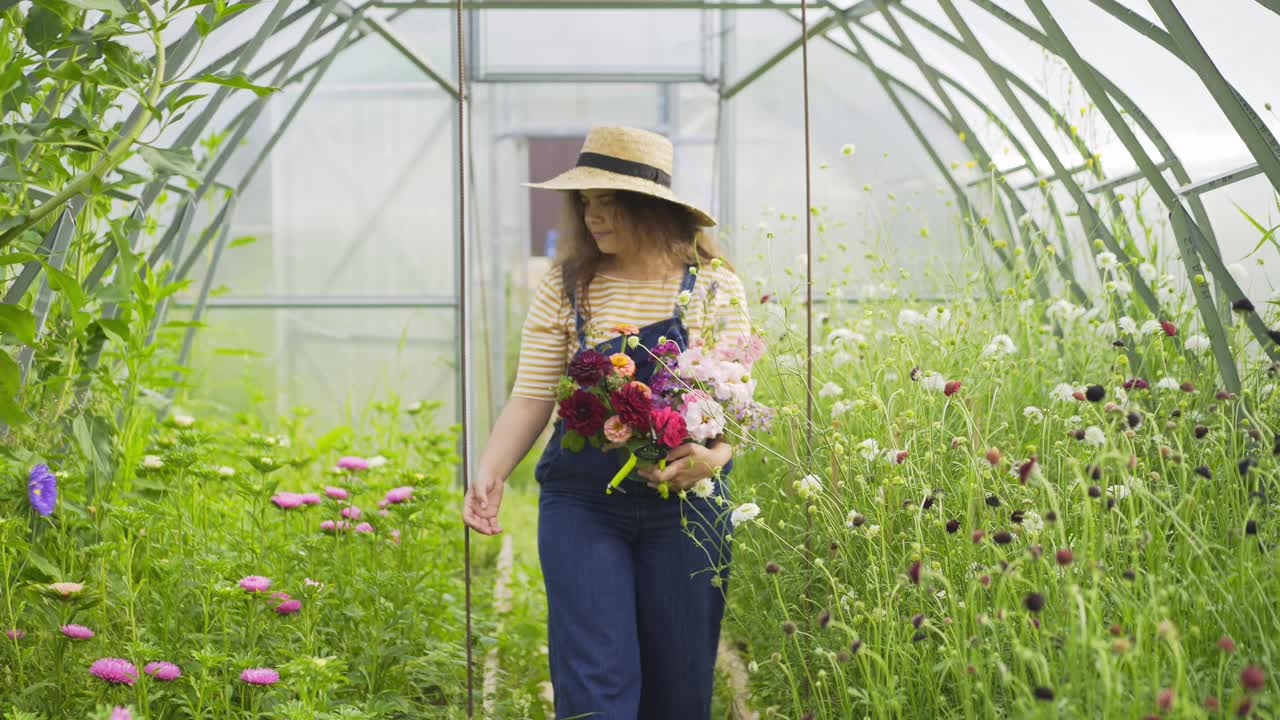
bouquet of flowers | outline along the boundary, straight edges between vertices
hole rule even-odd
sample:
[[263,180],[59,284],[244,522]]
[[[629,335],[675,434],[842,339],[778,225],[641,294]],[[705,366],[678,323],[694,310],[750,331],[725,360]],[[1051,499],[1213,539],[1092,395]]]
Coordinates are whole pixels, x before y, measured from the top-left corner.
[[[638,466],[665,468],[667,450],[686,442],[708,444],[722,435],[731,419],[745,429],[767,429],[774,410],[753,400],[756,382],[750,375],[751,366],[764,352],[764,342],[755,336],[734,338],[711,349],[698,339],[682,352],[675,341],[662,337],[654,348],[643,348],[654,360],[654,368],[646,384],[635,377],[636,363],[625,351],[609,355],[591,348],[576,353],[556,388],[560,415],[566,424],[561,446],[578,453],[588,442],[604,451],[625,447],[629,457],[605,488],[609,494]],[[635,327],[615,326],[631,349],[639,345]],[[658,488],[664,499],[670,490],[664,482]]]

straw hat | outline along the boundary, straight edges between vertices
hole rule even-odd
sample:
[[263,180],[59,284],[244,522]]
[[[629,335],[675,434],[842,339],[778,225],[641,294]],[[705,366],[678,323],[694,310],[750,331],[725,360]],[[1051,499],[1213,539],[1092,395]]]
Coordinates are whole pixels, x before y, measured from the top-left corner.
[[528,187],[559,190],[604,189],[625,190],[657,197],[688,208],[696,217],[700,226],[713,226],[717,223],[707,212],[677,197],[671,189],[673,146],[669,139],[659,134],[639,129],[626,127],[594,127],[589,131],[579,155],[576,166],[546,181],[521,184]]

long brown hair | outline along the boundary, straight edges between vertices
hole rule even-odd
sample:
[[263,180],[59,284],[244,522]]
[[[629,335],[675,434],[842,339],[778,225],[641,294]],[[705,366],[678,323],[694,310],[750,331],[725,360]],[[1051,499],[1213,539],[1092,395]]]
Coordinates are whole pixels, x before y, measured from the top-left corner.
[[[701,265],[717,258],[729,269],[733,269],[712,233],[698,224],[695,215],[682,205],[645,194],[623,190],[614,190],[617,212],[616,220],[628,226],[631,242],[641,243],[645,252],[665,261],[667,265]],[[573,288],[585,322],[590,322],[590,310],[587,291],[604,258],[589,231],[585,222],[580,190],[562,191],[564,197],[554,264],[561,267],[564,288]]]

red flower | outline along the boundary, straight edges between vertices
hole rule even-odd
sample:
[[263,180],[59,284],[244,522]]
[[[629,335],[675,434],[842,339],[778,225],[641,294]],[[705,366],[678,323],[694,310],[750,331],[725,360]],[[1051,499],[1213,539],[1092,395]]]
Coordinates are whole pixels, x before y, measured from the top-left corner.
[[559,403],[559,410],[567,428],[589,437],[600,431],[606,418],[607,410],[602,401],[595,395],[587,391],[579,389]]
[[647,431],[650,427],[650,416],[652,409],[652,391],[647,385],[638,381],[630,381],[611,394],[610,399],[616,412],[625,424],[639,431]]
[[947,381],[944,387],[944,395],[950,396],[960,389],[962,381],[958,380]]
[[1075,399],[1079,401],[1085,401],[1086,399],[1084,392],[1077,390],[1072,393],[1072,395]]
[[1019,465],[1018,470],[1019,478],[1021,484],[1026,484],[1033,469],[1035,468],[1038,458],[1034,453],[1027,461]]
[[767,303],[771,299],[772,295],[771,293],[766,293],[761,296],[760,301],[761,304]]
[[593,349],[588,349],[580,352],[569,363],[567,374],[581,386],[593,386],[607,375],[613,368],[608,356]]
[[921,561],[917,560],[912,563],[907,572],[908,577],[913,584],[919,584],[921,568]]
[[652,411],[653,430],[659,443],[669,448],[673,448],[679,445],[687,436],[687,428],[683,416],[670,408],[660,408]]
[[1241,672],[1241,681],[1246,691],[1253,692],[1260,691],[1264,684],[1264,674],[1262,669],[1256,666],[1251,665],[1245,667]]
[[1161,320],[1160,324],[1166,335],[1171,337],[1177,335],[1177,328],[1171,321]]

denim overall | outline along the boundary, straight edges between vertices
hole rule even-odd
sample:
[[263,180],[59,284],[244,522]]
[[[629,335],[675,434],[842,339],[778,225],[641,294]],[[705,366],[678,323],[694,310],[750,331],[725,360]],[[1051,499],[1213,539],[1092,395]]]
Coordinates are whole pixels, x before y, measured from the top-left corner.
[[[626,460],[625,449],[606,452],[587,444],[579,453],[560,447],[564,421],[558,418],[552,436],[536,466],[535,476],[540,485],[538,544],[548,603],[548,652],[557,718],[588,717],[599,720],[707,720],[710,716],[714,671],[731,556],[727,543],[730,510],[725,481],[733,461],[724,466],[713,496],[704,500],[689,493],[682,501],[674,491],[664,500],[634,472],[610,495],[604,488]],[[678,302],[673,317],[639,329],[641,345],[628,350],[621,335],[595,347],[602,353],[626,352],[636,363],[636,379],[647,383],[657,363],[646,350],[664,336],[686,350],[688,337]],[[570,290],[580,350],[587,348],[582,316]],[[686,270],[680,290],[692,290],[697,275]]]

